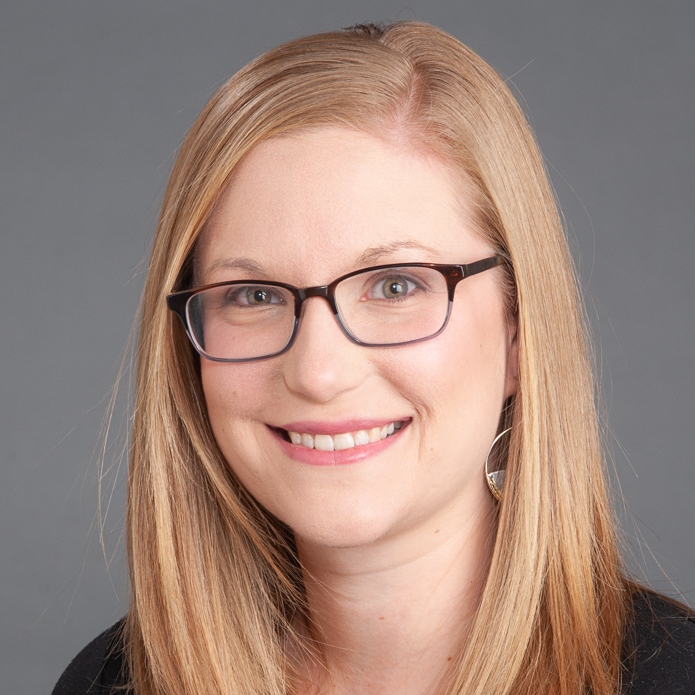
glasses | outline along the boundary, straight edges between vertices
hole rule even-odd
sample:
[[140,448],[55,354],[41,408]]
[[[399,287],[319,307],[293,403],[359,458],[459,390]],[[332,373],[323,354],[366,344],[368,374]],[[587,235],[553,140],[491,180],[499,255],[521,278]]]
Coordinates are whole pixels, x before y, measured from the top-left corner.
[[499,255],[464,265],[413,263],[381,265],[352,272],[338,278],[328,285],[302,288],[283,283],[249,280],[224,281],[167,295],[167,306],[179,316],[193,345],[200,355],[209,360],[224,362],[246,362],[274,357],[288,350],[296,337],[304,301],[312,297],[321,297],[327,301],[342,331],[353,342],[366,347],[396,346],[421,342],[438,336],[447,326],[457,284],[462,280],[500,265],[503,260]]

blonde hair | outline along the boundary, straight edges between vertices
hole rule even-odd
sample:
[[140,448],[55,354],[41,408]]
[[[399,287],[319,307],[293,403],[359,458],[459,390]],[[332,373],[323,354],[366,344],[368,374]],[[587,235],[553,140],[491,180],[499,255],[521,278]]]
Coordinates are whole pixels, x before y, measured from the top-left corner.
[[605,484],[594,400],[594,384],[572,264],[540,154],[522,112],[505,83],[483,60],[447,33],[422,23],[404,22],[385,28],[370,25],[298,39],[268,52],[234,75],[210,100],[184,140],[166,192],[143,299],[129,480],[127,532],[133,598],[123,634],[136,695],[283,694],[294,690],[285,647],[292,635],[291,618],[306,609],[300,569],[290,531],[264,511],[236,480],[220,453],[209,426],[195,358],[180,325],[166,309],[165,295],[187,281],[196,239],[239,162],[259,142],[284,133],[330,125],[357,129],[436,153],[458,170],[477,208],[480,231],[506,260],[509,309],[518,318],[519,390],[503,416],[512,426],[505,493],[498,512],[496,540],[487,580],[473,627],[442,687],[445,693],[492,695],[546,693],[607,695],[618,691],[626,598]]

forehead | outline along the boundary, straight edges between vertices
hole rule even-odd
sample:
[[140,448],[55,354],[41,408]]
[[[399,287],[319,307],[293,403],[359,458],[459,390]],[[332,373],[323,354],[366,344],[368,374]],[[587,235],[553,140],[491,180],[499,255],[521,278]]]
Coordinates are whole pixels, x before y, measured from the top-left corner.
[[265,275],[295,283],[321,283],[361,266],[393,261],[466,262],[489,248],[474,231],[471,207],[460,178],[449,166],[437,158],[404,145],[350,130],[333,128],[271,139],[256,146],[242,162],[217,204],[198,243],[196,260],[197,278],[203,283],[229,279],[231,270]]

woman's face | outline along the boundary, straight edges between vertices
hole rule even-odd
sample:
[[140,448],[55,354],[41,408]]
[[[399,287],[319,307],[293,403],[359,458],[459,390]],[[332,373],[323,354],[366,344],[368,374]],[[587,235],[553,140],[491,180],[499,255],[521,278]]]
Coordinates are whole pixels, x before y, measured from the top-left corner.
[[[492,504],[483,475],[484,459],[496,431],[503,402],[515,389],[515,332],[505,313],[497,268],[459,282],[448,327],[433,340],[404,346],[369,348],[350,342],[338,325],[324,298],[306,299],[296,341],[287,353],[253,363],[219,363],[200,358],[202,382],[212,429],[221,450],[235,474],[257,500],[294,530],[300,543],[339,547],[366,545],[389,538],[427,535],[477,517]],[[492,255],[492,250],[473,230],[470,209],[451,170],[438,159],[366,134],[335,128],[273,139],[260,144],[246,158],[218,204],[197,248],[196,285],[239,279],[279,281],[301,287],[324,285],[350,271],[378,264],[416,262],[469,263]],[[308,435],[325,445],[350,439],[339,434],[375,431],[393,422],[404,426],[385,439],[333,453],[288,442],[284,430]]]

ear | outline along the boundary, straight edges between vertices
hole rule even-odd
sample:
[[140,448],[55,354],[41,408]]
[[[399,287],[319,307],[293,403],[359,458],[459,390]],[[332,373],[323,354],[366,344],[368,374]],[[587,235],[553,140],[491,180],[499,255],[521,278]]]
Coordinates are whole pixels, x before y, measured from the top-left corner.
[[506,399],[515,394],[518,388],[519,366],[518,333],[518,320],[516,314],[508,321],[508,342],[504,397]]

